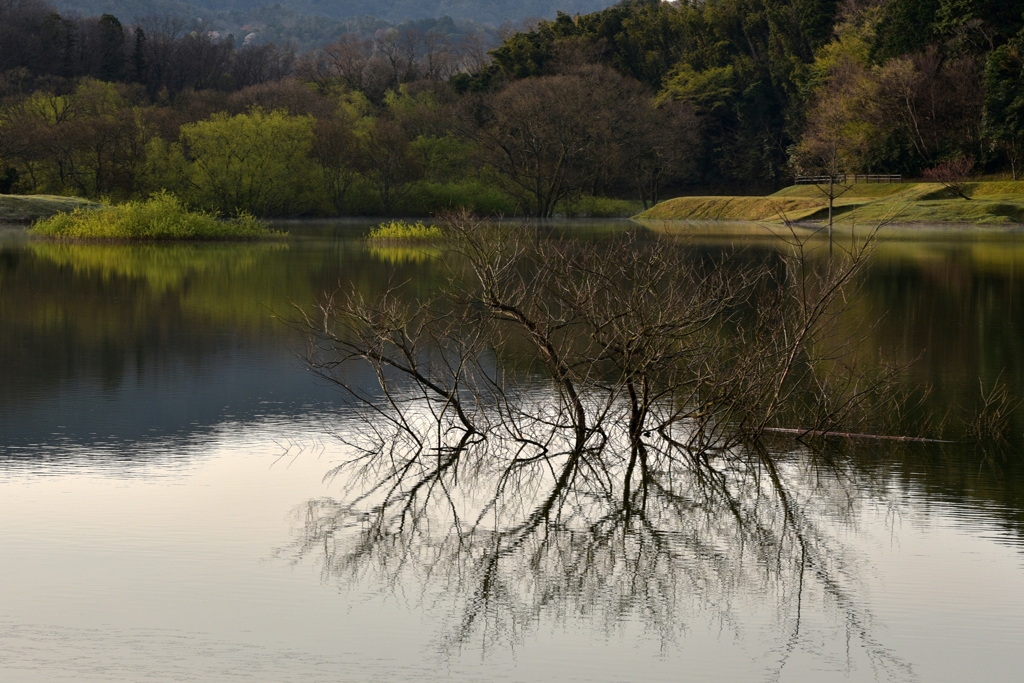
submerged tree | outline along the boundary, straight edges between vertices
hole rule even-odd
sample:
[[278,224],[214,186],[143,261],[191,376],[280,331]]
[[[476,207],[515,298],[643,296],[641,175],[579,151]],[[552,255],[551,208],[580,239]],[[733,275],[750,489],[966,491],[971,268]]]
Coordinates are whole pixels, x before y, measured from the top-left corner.
[[847,182],[847,173],[855,170],[862,162],[875,128],[868,122],[872,106],[869,85],[865,84],[862,68],[854,59],[843,56],[828,68],[828,82],[818,90],[816,98],[807,115],[807,123],[801,140],[795,147],[791,162],[799,172],[813,177],[814,185],[828,202],[828,236],[833,239],[834,201],[852,189],[853,184]]
[[[492,225],[464,214],[450,217],[444,225],[451,278],[443,292],[427,300],[411,299],[398,284],[372,300],[353,292],[335,292],[301,318],[309,339],[308,367],[346,390],[359,417],[339,433],[352,454],[331,473],[345,482],[345,499],[310,503],[302,545],[327,550],[331,572],[373,564],[386,573],[413,566],[473,584],[462,633],[467,635],[486,603],[511,599],[513,584],[536,583],[526,594],[540,596],[576,579],[581,586],[602,581],[584,563],[585,557],[637,564],[615,585],[624,590],[661,590],[659,564],[682,562],[685,556],[724,559],[729,542],[746,543],[782,576],[809,571],[832,600],[848,601],[828,569],[834,558],[805,507],[810,502],[787,446],[769,442],[773,434],[795,426],[808,437],[845,429],[883,426],[886,371],[870,374],[856,364],[849,331],[836,328],[866,254],[863,245],[836,259],[816,260],[801,240],[785,241],[769,262],[750,262],[741,253],[722,259],[695,257],[672,239],[631,236],[599,244],[541,238],[525,228]],[[810,458],[811,470],[828,461]],[[707,581],[718,572],[709,560]]]
[[[674,478],[683,472],[725,485],[736,474],[774,470],[774,461],[759,444],[768,429],[798,426],[818,435],[878,416],[868,409],[885,376],[867,378],[851,359],[853,340],[832,330],[864,258],[863,247],[835,260],[813,261],[802,242],[794,241],[771,264],[692,262],[672,240],[639,241],[635,238],[608,245],[537,239],[523,229],[495,226],[463,214],[446,222],[447,246],[456,262],[448,288],[432,300],[408,301],[396,286],[370,301],[355,293],[335,293],[302,323],[309,336],[308,367],[344,388],[362,407],[366,423],[352,443],[358,454],[341,468],[362,470],[382,519],[415,506],[421,497],[458,488],[460,473],[488,471],[498,479],[479,512],[495,511],[511,484],[552,479],[553,491],[521,524],[531,526],[557,518],[581,473],[590,472],[601,487],[586,494],[607,497],[623,515],[644,512],[651,492],[672,492]],[[376,389],[368,393],[346,374],[361,364],[374,372]]]

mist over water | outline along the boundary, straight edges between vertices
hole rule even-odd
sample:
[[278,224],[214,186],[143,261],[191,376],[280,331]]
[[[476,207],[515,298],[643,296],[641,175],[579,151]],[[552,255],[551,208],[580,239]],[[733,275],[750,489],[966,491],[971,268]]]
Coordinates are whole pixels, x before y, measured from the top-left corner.
[[[497,540],[486,531],[455,542],[441,523],[367,542],[365,520],[344,495],[352,480],[323,477],[350,452],[339,436],[360,428],[342,397],[302,367],[303,337],[284,322],[323,293],[352,283],[369,295],[398,280],[425,296],[445,277],[436,255],[418,247],[373,249],[359,240],[367,224],[291,223],[289,241],[273,245],[70,245],[26,241],[16,230],[0,233],[0,662],[5,680],[490,681],[623,681],[699,680],[870,681],[1012,681],[1024,667],[1024,469],[1021,462],[1024,412],[1013,415],[1009,443],[995,450],[973,444],[840,444],[845,468],[823,467],[810,453],[779,442],[783,474],[799,498],[816,554],[812,562],[778,526],[780,514],[767,497],[750,499],[760,526],[751,534],[714,508],[659,511],[654,529],[581,511],[576,527],[540,530],[502,558],[489,574],[480,563]],[[883,242],[863,276],[851,319],[878,318],[864,346],[899,362],[913,361],[905,381],[934,387],[927,400],[957,419],[977,403],[979,389],[1003,381],[1014,396],[1024,396],[1024,246],[981,238]],[[694,257],[727,249],[764,259],[771,242],[738,237],[731,243],[693,241]],[[631,226],[610,223],[554,227],[596,238]]]

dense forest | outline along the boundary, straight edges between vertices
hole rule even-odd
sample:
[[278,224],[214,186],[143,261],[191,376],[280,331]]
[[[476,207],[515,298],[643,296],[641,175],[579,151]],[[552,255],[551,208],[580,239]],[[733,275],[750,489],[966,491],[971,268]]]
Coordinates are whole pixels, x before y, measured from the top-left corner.
[[[490,48],[501,41],[500,37],[526,21],[535,21],[544,17],[518,13],[498,22],[480,21],[462,14],[440,12],[424,16],[403,15],[400,19],[391,20],[380,14],[360,14],[352,15],[332,12],[329,16],[306,13],[300,9],[315,10],[293,3],[251,6],[241,5],[236,8],[215,10],[173,0],[145,0],[135,3],[118,0],[102,2],[68,0],[56,3],[56,9],[64,16],[98,16],[108,14],[136,22],[155,16],[187,17],[192,28],[225,36],[231,34],[247,44],[287,43],[304,52],[328,45],[345,34],[357,33],[370,38],[377,30],[413,28],[424,31],[436,25],[435,31],[449,35],[480,34]],[[343,4],[320,9],[333,10],[346,9]]]
[[141,18],[129,25],[109,14],[88,18],[63,16],[41,0],[0,0],[0,191],[124,199],[168,188],[193,204],[227,213],[243,210],[262,215],[426,214],[459,205],[486,212],[537,214],[602,210],[602,196],[653,203],[666,194],[713,189],[752,193],[778,187],[800,173],[872,172],[917,175],[945,165],[1016,177],[1024,147],[1024,0],[710,0],[670,3],[628,0],[605,10],[524,25],[491,50],[481,32],[464,32],[449,18],[347,33],[319,49],[300,51],[294,45],[250,42],[168,14]]
[[558,11],[571,14],[595,12],[613,4],[607,0],[317,0],[285,0],[278,2],[263,0],[58,0],[54,3],[60,12],[72,12],[85,16],[109,13],[126,19],[154,14],[171,14],[209,19],[214,17],[251,16],[256,12],[276,11],[324,19],[346,19],[369,16],[393,23],[444,16],[497,26],[507,21],[515,23],[529,17],[553,19]]

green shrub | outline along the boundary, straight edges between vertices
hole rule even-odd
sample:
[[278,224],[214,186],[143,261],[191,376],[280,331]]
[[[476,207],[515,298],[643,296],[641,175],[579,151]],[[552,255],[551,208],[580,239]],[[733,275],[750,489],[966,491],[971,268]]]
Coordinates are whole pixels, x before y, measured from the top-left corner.
[[607,218],[632,216],[643,210],[642,203],[638,201],[588,195],[584,195],[570,200],[565,200],[559,204],[557,211],[567,217]]
[[202,240],[263,238],[274,234],[262,223],[248,214],[229,220],[218,220],[213,214],[189,209],[172,194],[161,191],[145,201],[130,201],[123,204],[92,209],[76,209],[68,213],[62,212],[51,218],[36,222],[31,229],[32,234],[57,239],[108,240]]
[[424,241],[438,239],[443,235],[439,226],[427,226],[420,222],[412,224],[399,220],[384,222],[371,229],[367,239],[378,241]]
[[402,206],[410,215],[433,215],[447,211],[466,209],[478,215],[511,215],[515,213],[516,206],[512,199],[496,185],[476,179],[464,179],[464,180],[440,183],[421,181],[412,186]]

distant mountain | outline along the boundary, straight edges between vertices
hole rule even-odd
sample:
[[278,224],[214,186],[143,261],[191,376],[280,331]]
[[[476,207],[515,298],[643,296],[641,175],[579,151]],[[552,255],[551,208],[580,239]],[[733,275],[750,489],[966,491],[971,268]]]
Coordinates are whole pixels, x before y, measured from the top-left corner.
[[275,4],[261,0],[197,0],[193,2],[178,0],[58,0],[55,4],[61,12],[71,11],[84,15],[112,14],[129,23],[133,18],[156,14],[170,13],[192,18],[203,18],[224,13],[247,13],[259,10],[284,10],[294,14],[339,19],[369,16],[395,23],[411,19],[448,16],[456,20],[467,20],[496,26],[506,21],[514,23],[530,17],[553,18],[558,10],[571,14],[595,12],[615,3],[609,0],[286,0]]

